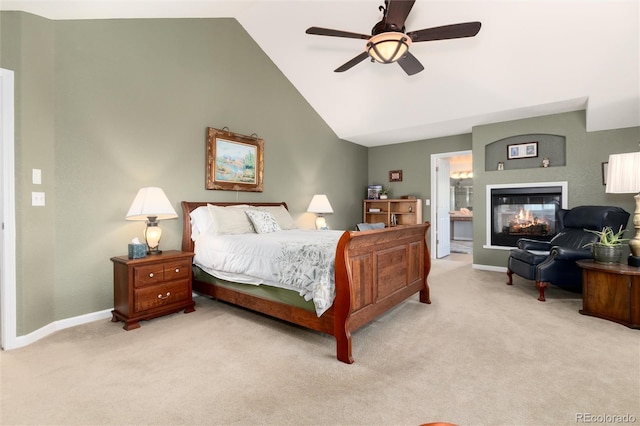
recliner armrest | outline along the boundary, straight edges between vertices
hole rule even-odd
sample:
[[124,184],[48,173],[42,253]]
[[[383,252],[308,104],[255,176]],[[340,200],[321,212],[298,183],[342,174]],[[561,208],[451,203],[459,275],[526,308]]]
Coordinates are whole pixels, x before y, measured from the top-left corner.
[[551,256],[556,260],[571,260],[575,261],[583,259],[592,259],[592,254],[590,250],[579,249],[563,247],[559,246],[554,246],[551,251]]
[[518,248],[527,250],[550,251],[552,247],[550,243],[545,241],[540,241],[531,239],[521,238],[517,242]]

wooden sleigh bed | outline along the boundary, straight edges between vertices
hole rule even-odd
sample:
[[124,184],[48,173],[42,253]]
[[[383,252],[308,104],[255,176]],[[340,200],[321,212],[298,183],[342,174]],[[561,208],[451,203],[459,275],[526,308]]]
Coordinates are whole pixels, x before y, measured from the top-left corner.
[[[368,231],[345,231],[340,238],[336,249],[335,266],[335,299],[331,308],[318,317],[316,313],[297,306],[255,295],[224,285],[218,285],[215,279],[206,281],[199,278],[203,272],[194,275],[193,290],[221,301],[236,305],[314,330],[334,336],[336,340],[337,359],[348,364],[353,363],[351,333],[370,322],[418,292],[420,302],[430,304],[428,278],[431,266],[430,256],[425,236],[431,224],[427,223],[417,225],[407,225]],[[194,252],[194,243],[191,238],[191,229],[190,213],[197,208],[209,204],[217,206],[228,206],[247,204],[258,207],[283,205],[286,209],[286,203],[227,203],[182,201],[183,227],[182,250]]]

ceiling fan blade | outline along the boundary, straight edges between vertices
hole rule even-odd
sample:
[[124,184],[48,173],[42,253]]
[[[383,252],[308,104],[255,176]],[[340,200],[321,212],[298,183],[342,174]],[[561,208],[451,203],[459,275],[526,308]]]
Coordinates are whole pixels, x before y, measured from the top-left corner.
[[466,23],[462,23],[430,28],[408,32],[407,36],[411,37],[413,42],[417,42],[439,40],[472,37],[478,33],[481,27],[481,22],[468,22]]
[[424,66],[420,63],[416,57],[409,52],[406,52],[405,56],[397,61],[403,70],[409,75],[413,75],[420,72],[424,70]]
[[369,35],[362,34],[343,31],[316,27],[311,27],[306,30],[307,34],[319,35],[328,36],[348,38],[362,39],[367,40],[372,37]]
[[397,31],[402,32],[405,22],[416,0],[388,0],[386,15],[386,22],[387,26]]
[[365,51],[360,54],[352,59],[341,66],[334,70],[334,72],[343,72],[351,68],[357,64],[361,62],[368,57],[369,57],[369,54]]

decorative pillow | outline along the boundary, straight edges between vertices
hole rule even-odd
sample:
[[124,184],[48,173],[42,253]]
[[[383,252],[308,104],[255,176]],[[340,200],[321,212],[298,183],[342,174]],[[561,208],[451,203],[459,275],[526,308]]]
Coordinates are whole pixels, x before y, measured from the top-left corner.
[[202,206],[195,209],[190,213],[191,225],[191,238],[194,242],[199,235],[207,232],[212,223],[212,219],[207,206]]
[[265,233],[269,233],[281,230],[281,229],[273,215],[269,212],[264,210],[246,210],[246,214],[252,222],[256,232],[260,234]]
[[270,212],[273,216],[282,230],[288,230],[297,228],[296,224],[294,220],[287,209],[282,205],[278,206],[262,206],[257,208],[257,210],[262,210]]
[[372,230],[385,228],[385,226],[384,222],[380,222],[378,223],[361,223],[357,224],[357,230],[360,231]]
[[217,235],[254,233],[255,231],[251,222],[245,212],[250,207],[247,205],[227,206],[227,207],[208,205],[209,213],[212,219],[212,224],[209,229],[209,231]]

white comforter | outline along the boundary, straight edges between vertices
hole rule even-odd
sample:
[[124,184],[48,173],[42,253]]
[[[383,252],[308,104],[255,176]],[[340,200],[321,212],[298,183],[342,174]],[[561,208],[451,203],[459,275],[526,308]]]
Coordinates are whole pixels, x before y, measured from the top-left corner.
[[335,296],[334,268],[336,245],[343,231],[293,229],[264,234],[253,233],[230,235],[214,235],[206,233],[199,236],[195,244],[194,264],[210,274],[221,279],[254,285],[265,284],[296,291],[307,300],[313,300],[317,315],[321,316],[332,304]]

